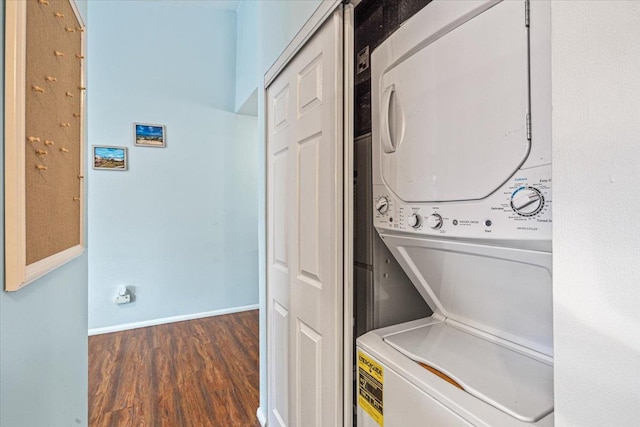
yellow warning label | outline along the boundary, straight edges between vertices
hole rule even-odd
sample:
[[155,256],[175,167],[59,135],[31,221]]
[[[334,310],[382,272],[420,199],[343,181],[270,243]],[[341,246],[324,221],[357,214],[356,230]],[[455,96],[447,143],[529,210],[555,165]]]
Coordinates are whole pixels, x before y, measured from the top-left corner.
[[358,405],[366,412],[382,427],[384,426],[383,409],[383,367],[363,352],[358,352]]

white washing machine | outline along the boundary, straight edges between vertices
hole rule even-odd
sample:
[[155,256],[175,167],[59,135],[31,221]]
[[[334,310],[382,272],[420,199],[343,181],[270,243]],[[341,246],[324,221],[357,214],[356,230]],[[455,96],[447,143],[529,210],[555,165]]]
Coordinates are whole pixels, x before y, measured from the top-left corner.
[[358,427],[464,426],[553,426],[553,376],[551,215],[550,64],[550,7],[545,1],[469,1],[433,0],[378,47],[372,54],[373,162],[374,222],[377,231],[434,313],[431,317],[368,332],[357,340],[358,376]]

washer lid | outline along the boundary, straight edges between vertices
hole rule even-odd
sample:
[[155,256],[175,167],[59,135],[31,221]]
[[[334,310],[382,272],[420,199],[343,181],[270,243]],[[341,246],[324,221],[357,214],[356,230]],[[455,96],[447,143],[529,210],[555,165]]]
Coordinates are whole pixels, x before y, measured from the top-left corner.
[[434,312],[473,330],[493,336],[552,358],[553,345],[551,253],[439,240],[380,233],[381,237],[417,289]]
[[549,365],[502,346],[465,332],[442,321],[385,337],[384,341],[411,359],[435,368],[450,377],[463,387],[466,392],[524,422],[536,422],[553,411],[553,368]]
[[[381,161],[381,172],[386,185],[404,202],[438,202],[482,199],[491,194],[512,176],[525,161],[531,148],[527,133],[527,120],[529,108],[528,38],[524,17],[524,2],[503,1],[475,15],[463,17],[445,27],[420,28],[424,35],[416,45],[416,36],[405,34],[402,28],[377,48],[372,57],[373,75],[381,78],[373,83],[373,99],[376,104],[373,131]],[[420,12],[448,16],[458,5],[435,1]]]

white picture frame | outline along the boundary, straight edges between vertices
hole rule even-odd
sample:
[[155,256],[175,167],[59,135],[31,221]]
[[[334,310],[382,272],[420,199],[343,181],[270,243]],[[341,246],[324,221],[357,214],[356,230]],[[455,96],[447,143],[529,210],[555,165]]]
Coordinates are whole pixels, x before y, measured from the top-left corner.
[[128,171],[128,158],[127,147],[117,146],[93,145],[92,148],[92,169],[97,170],[124,171]]
[[164,125],[144,123],[133,123],[134,146],[162,148],[166,147],[166,126]]

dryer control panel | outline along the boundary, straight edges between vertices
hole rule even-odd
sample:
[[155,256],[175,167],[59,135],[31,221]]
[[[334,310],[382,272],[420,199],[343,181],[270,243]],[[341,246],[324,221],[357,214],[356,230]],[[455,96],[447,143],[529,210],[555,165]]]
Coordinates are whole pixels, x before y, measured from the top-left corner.
[[546,165],[535,168],[519,171],[500,188],[483,200],[436,203],[408,203],[391,193],[386,185],[374,185],[374,224],[377,228],[418,234],[466,238],[506,240],[550,240],[552,235],[551,165]]

